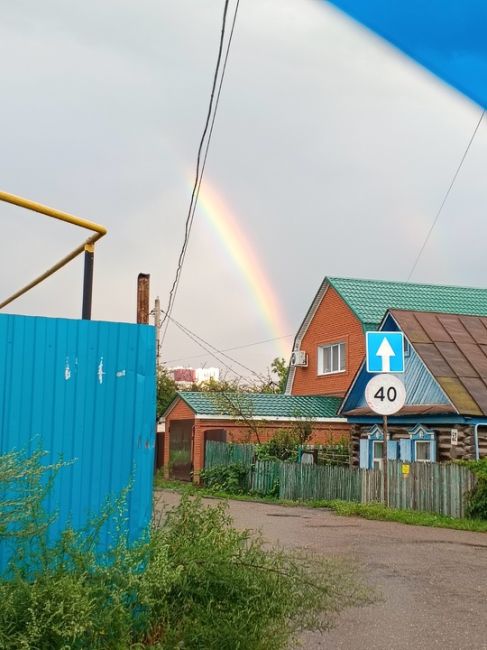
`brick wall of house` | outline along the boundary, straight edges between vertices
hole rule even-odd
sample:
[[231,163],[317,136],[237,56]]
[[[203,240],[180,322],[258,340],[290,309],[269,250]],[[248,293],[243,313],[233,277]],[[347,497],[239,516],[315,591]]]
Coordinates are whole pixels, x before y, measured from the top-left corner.
[[[193,462],[194,479],[197,483],[199,479],[199,472],[204,468],[204,456],[205,432],[216,429],[224,429],[227,433],[227,442],[236,442],[257,443],[257,434],[261,442],[267,442],[279,429],[292,428],[296,423],[282,421],[258,422],[257,432],[251,431],[240,423],[233,420],[224,420],[196,419],[194,431]],[[350,433],[350,425],[345,422],[314,423],[311,438],[309,444],[328,444],[339,441],[344,438],[349,439]]]
[[[359,320],[339,295],[332,287],[328,288],[302,341],[300,348],[308,353],[308,367],[296,367],[294,379],[291,391],[292,395],[331,395],[343,397],[347,391],[365,355],[365,339],[363,329]],[[345,342],[346,346],[346,371],[327,375],[318,375],[318,346],[326,344],[338,343]]]

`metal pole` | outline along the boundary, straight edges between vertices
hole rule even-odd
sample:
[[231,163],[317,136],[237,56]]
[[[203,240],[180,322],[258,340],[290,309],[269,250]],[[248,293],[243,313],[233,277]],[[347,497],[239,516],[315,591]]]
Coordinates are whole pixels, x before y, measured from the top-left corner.
[[84,248],[84,270],[83,291],[82,314],[82,319],[87,320],[91,320],[92,304],[93,279],[94,261],[94,244],[86,244]]
[[386,414],[383,418],[383,435],[384,439],[383,446],[383,480],[384,503],[387,507],[389,503],[388,494],[388,464],[387,453],[388,431],[388,420]]

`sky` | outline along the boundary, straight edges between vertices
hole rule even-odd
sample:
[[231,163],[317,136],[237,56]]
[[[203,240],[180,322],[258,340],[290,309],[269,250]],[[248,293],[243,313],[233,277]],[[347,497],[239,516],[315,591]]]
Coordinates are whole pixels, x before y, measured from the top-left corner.
[[[218,349],[240,348],[227,353],[246,367],[224,360],[242,376],[265,372],[274,357],[289,355],[293,337],[325,275],[405,281],[482,111],[479,107],[322,0],[241,0],[239,13],[198,208],[173,314],[175,319]],[[158,295],[164,309],[175,272],[190,196],[197,149],[206,114],[219,37],[223,0],[84,0],[0,1],[1,115],[0,188],[104,224],[109,234],[96,245],[93,319],[135,322],[137,273],[151,273],[151,302]],[[412,281],[485,287],[485,232],[487,125],[484,120]],[[0,297],[5,298],[56,262],[86,237],[85,231],[0,203],[3,237]],[[83,267],[81,257],[8,307],[4,312],[70,318],[80,318]],[[163,344],[162,357],[170,366],[222,366],[171,323]]]

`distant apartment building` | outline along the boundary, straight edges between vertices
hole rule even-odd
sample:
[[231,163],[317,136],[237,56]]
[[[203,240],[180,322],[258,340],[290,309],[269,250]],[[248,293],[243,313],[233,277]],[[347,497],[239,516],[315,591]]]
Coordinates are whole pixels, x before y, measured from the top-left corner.
[[212,380],[219,381],[220,377],[220,369],[215,367],[196,368],[186,367],[174,367],[169,369],[169,373],[179,387],[189,387],[195,384],[197,385]]

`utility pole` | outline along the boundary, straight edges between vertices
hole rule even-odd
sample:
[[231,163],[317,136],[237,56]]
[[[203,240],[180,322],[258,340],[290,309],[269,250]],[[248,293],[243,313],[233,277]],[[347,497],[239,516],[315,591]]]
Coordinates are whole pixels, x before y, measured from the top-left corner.
[[155,302],[153,313],[154,317],[154,323],[156,331],[156,369],[159,373],[160,365],[160,352],[161,344],[160,346],[161,330],[161,314],[160,301],[159,297],[156,297]]

